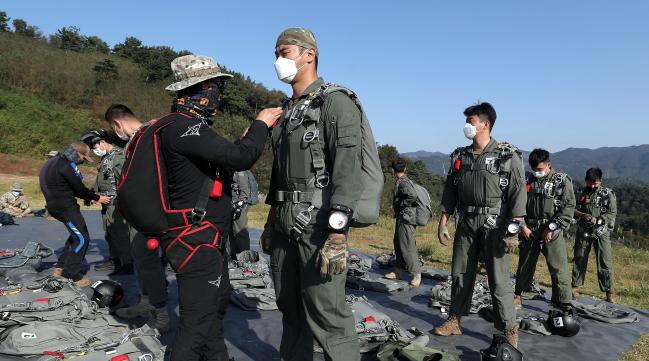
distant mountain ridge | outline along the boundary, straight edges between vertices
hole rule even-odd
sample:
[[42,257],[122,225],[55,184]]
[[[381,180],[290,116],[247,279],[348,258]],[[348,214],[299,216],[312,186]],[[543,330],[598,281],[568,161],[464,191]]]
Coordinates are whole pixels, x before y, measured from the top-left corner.
[[[649,181],[649,144],[635,146],[621,147],[604,147],[595,149],[581,148],[570,148],[551,154],[551,159],[554,169],[568,173],[572,177],[577,180],[581,180],[588,168],[595,166],[602,168],[605,179],[624,178],[645,182]],[[420,160],[424,162],[429,170],[434,173],[442,175],[449,168],[449,155],[438,152],[421,151],[406,153],[402,154],[414,160]],[[523,151],[525,165],[528,170],[527,158],[530,151]]]

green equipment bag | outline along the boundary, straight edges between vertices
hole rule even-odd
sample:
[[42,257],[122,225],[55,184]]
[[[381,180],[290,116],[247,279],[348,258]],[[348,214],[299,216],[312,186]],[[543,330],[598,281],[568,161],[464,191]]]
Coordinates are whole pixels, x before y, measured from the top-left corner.
[[121,323],[111,316],[104,313],[98,313],[96,318],[91,320],[83,319],[73,323],[58,321],[39,321],[7,328],[0,332],[0,355],[23,356],[37,356],[55,353],[65,354],[86,352],[99,349],[104,349],[119,345],[122,338],[129,330],[128,326]]
[[241,309],[246,311],[269,310],[277,310],[275,289],[272,286],[272,281],[268,263],[257,251],[247,250],[236,255],[236,260],[229,262],[228,268],[230,283],[233,290],[230,295],[230,302]]
[[266,260],[260,256],[258,252],[250,250],[246,250],[236,255],[236,260],[229,261],[228,270],[230,283],[233,289],[262,288],[267,288],[272,287],[272,281],[270,274],[269,266]]
[[254,311],[263,310],[261,311],[277,310],[275,288],[248,288],[246,289],[234,289],[231,293],[230,302],[244,311]]
[[346,282],[346,287],[358,290],[371,291],[385,293],[391,293],[410,290],[410,286],[408,282],[401,280],[390,280],[378,277],[376,278],[366,274],[361,276],[357,276],[347,275]]
[[408,343],[400,341],[395,341],[384,344],[377,354],[377,359],[380,361],[460,361],[460,358],[456,355],[442,350],[430,348],[414,343]]
[[16,325],[20,325],[40,321],[55,321],[76,322],[82,319],[94,319],[98,308],[97,304],[93,302],[70,280],[64,281],[49,277],[39,281],[24,285],[16,285],[0,288],[0,327],[4,328]]
[[4,275],[7,271],[20,268],[22,269],[27,268],[36,269],[40,268],[43,259],[47,258],[53,254],[53,250],[39,243],[30,241],[21,249],[8,249],[0,251],[0,275]]
[[165,348],[157,338],[160,336],[156,329],[151,329],[148,325],[144,325],[143,327],[129,331],[114,345],[103,347],[98,347],[92,350],[74,353],[47,352],[47,354],[35,360],[39,361],[57,361],[70,359],[76,361],[106,361],[110,360],[137,361],[164,361]]
[[414,328],[410,330],[406,330],[400,326],[397,322],[392,320],[388,315],[374,307],[364,295],[360,297],[349,294],[346,298],[346,302],[351,309],[355,320],[355,329],[358,335],[361,353],[368,353],[374,351],[386,342],[395,341],[399,341],[407,343],[428,343],[429,338]]
[[418,226],[425,226],[432,220],[433,214],[431,203],[431,199],[429,193],[427,189],[411,180],[410,181],[417,195],[417,199],[415,208],[416,214],[414,222]]

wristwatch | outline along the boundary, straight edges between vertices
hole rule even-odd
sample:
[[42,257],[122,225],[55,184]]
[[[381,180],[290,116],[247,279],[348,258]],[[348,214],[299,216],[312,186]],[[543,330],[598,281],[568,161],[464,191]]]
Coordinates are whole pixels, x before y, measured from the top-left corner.
[[351,216],[353,212],[350,208],[344,206],[336,205],[337,206],[332,206],[331,211],[329,216],[328,225],[331,231],[338,233],[344,233],[348,230],[350,223]]
[[548,228],[550,231],[554,231],[558,229],[558,227],[557,223],[553,222],[552,222],[548,224]]
[[520,222],[512,220],[507,227],[507,232],[512,235],[520,233],[519,232],[521,227]]

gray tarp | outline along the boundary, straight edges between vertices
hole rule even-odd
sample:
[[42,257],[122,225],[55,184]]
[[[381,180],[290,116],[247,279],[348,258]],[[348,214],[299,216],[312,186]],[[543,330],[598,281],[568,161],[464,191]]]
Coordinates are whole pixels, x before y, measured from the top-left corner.
[[[565,338],[557,336],[538,336],[521,333],[519,345],[525,355],[526,360],[537,361],[576,360],[608,361],[615,360],[635,343],[641,335],[649,331],[649,311],[633,309],[639,316],[639,323],[615,325],[582,318],[581,332],[575,337]],[[250,360],[278,360],[278,347],[281,335],[281,314],[277,311],[243,311],[233,306],[228,309],[225,326],[225,334],[231,356],[237,361]],[[443,322],[444,318],[437,310],[427,308],[430,290],[438,281],[425,279],[421,288],[394,294],[354,291],[348,293],[367,296],[378,309],[386,313],[405,328],[416,327],[424,332]],[[59,251],[68,235],[63,225],[56,221],[51,221],[41,218],[19,219],[20,226],[0,227],[0,243],[5,248],[19,248],[29,240],[37,240]],[[459,354],[462,360],[480,361],[479,350],[488,346],[495,329],[476,314],[462,320],[464,335],[450,338],[431,336],[430,347],[444,349]],[[100,214],[96,211],[85,211],[84,215],[93,240],[86,258],[91,265],[100,261],[109,253],[106,244],[102,239],[103,235]],[[127,276],[113,277],[127,288],[127,301],[133,301],[135,280]],[[175,278],[172,273],[168,273],[170,304],[178,313]],[[526,308],[547,314],[549,305],[542,301],[526,301]],[[107,277],[92,270],[87,275],[92,279],[101,279]],[[256,245],[260,231],[251,231],[251,244]],[[375,360],[372,354],[363,356],[363,360]],[[173,334],[164,338],[164,342],[171,341]],[[322,355],[316,355],[315,360],[323,360]],[[172,321],[175,325],[177,318],[174,314]],[[10,358],[0,358],[0,360],[18,360]],[[45,262],[54,262],[52,257]],[[582,302],[593,302],[583,298]],[[373,269],[376,276],[380,272]]]

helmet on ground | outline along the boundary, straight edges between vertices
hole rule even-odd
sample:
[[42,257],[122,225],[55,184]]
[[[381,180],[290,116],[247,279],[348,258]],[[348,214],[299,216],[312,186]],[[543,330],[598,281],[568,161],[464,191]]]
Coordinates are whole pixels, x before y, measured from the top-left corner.
[[124,295],[124,290],[122,286],[118,283],[114,281],[110,280],[101,280],[92,284],[91,287],[93,291],[92,301],[96,302],[100,307],[106,307],[113,308],[118,305],[121,301]]
[[491,345],[487,348],[480,351],[482,361],[523,361],[523,354],[519,350],[509,343],[504,335],[500,334],[494,334],[492,340]]

